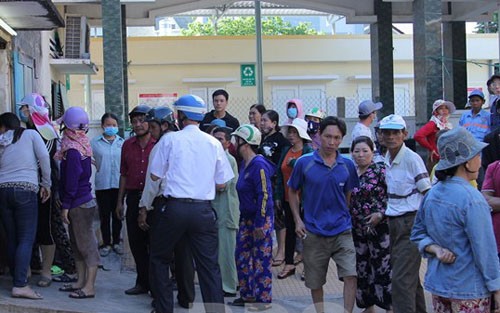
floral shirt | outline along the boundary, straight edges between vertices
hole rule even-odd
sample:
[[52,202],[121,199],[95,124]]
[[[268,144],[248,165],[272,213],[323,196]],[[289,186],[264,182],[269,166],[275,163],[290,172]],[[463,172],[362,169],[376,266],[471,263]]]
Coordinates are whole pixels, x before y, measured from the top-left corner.
[[359,177],[359,187],[354,188],[352,192],[350,209],[354,231],[363,228],[365,224],[364,218],[372,213],[379,212],[384,214],[387,206],[387,189],[385,181],[385,168],[384,164],[378,163],[372,163],[363,174]]

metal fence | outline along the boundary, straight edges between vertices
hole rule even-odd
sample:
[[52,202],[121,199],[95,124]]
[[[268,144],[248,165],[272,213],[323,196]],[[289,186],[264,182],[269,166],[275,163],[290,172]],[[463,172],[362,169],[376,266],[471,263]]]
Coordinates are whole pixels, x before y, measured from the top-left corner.
[[[360,102],[367,99],[357,95],[346,96],[302,97],[304,113],[306,113],[314,107],[318,107],[324,110],[328,115],[341,116],[347,119],[352,118],[358,119],[358,106]],[[230,98],[229,104],[227,110],[233,115],[242,123],[248,122],[248,112],[251,105],[257,103],[257,99],[252,97],[239,97],[235,98]],[[415,116],[415,105],[414,98],[407,95],[400,94],[395,96],[395,113],[406,117]],[[286,121],[286,102],[291,98],[283,98],[269,97],[264,99],[264,104],[266,108],[276,110],[280,116],[280,123]],[[344,107],[338,105],[340,98],[345,98],[345,112],[339,112],[339,107]],[[207,109],[212,109],[211,103]]]

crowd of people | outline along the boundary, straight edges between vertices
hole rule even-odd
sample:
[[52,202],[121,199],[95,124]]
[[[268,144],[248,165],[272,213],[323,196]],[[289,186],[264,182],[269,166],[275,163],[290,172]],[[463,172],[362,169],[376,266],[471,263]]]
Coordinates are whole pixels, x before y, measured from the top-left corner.
[[[31,93],[18,104],[16,113],[0,114],[0,218],[7,244],[8,263],[13,280],[12,297],[42,299],[42,295],[28,285],[33,257],[41,260],[39,287],[49,287],[53,281],[65,283],[58,289],[77,299],[95,298],[98,264],[111,253],[123,254],[121,221],[125,219],[128,242],[135,263],[137,276],[134,285],[123,291],[128,295],[151,294],[152,313],[174,312],[173,289],[177,288],[177,304],[190,309],[195,299],[194,279],[196,271],[206,312],[223,312],[226,304],[261,311],[272,309],[272,267],[279,267],[277,280],[296,276],[296,265],[303,261],[304,269],[299,276],[310,290],[316,312],[325,312],[323,290],[330,260],[335,262],[338,278],[344,283],[343,298],[345,311],[352,312],[355,304],[368,313],[375,312],[375,307],[398,313],[426,312],[426,303],[419,273],[422,257],[428,260],[424,287],[431,293],[434,312],[500,312],[500,126],[500,76],[494,75],[488,81],[491,111],[481,109],[486,100],[482,90],[473,90],[469,96],[470,111],[464,112],[455,128],[448,118],[457,109],[451,101],[435,100],[431,119],[415,133],[414,139],[429,152],[425,161],[405,144],[409,130],[402,115],[390,114],[374,125],[383,104],[367,100],[359,104],[359,121],[351,131],[350,155],[340,154],[340,145],[348,132],[346,122],[315,107],[305,113],[300,98],[286,101],[286,121],[281,124],[279,114],[259,103],[249,107],[248,123],[242,124],[226,110],[230,95],[223,89],[212,94],[214,109],[208,112],[206,103],[196,95],[185,95],[176,100],[173,108],[138,105],[128,114],[133,134],[126,140],[119,135],[118,117],[109,111],[101,117],[102,135],[88,139],[89,117],[83,109],[71,106],[58,121],[61,130],[57,132],[50,117],[49,107],[41,95]],[[92,223],[98,211],[101,238],[96,238]],[[55,263],[65,270],[65,275],[52,276],[52,267]],[[95,200],[91,188],[92,165],[95,172]]]

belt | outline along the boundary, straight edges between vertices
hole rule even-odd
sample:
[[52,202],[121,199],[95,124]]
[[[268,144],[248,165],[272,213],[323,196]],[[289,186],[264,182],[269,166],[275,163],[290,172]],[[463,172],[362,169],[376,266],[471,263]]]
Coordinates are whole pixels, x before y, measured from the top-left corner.
[[389,219],[392,219],[404,217],[416,215],[417,211],[411,211],[407,212],[401,215],[397,216],[388,216]]
[[161,196],[167,199],[165,200],[174,201],[189,203],[209,203],[212,201],[208,200],[203,200],[188,198],[178,198],[169,196],[167,197]]

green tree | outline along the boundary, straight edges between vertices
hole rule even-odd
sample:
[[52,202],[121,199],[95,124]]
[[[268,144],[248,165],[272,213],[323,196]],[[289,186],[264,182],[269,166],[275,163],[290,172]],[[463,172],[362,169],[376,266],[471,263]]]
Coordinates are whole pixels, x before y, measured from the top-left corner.
[[[182,35],[187,36],[216,36],[214,35],[230,36],[255,35],[255,17],[240,17],[232,18],[226,17],[214,22],[213,20],[208,23],[195,22],[188,24],[188,28],[181,31]],[[262,20],[262,33],[265,35],[315,35],[319,33],[311,27],[311,23],[300,23],[296,26],[292,26],[290,22],[286,22],[280,17],[269,17]]]
[[498,12],[494,12],[492,16],[492,20],[487,22],[476,23],[478,24],[475,28],[475,32],[478,33],[497,33],[498,31]]

